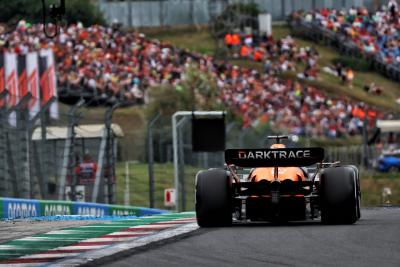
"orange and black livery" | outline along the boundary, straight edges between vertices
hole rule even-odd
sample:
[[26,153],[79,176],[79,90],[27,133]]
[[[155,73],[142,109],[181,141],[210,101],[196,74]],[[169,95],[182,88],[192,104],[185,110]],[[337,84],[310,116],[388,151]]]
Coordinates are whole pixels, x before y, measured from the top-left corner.
[[225,154],[225,167],[220,169],[211,169],[198,172],[196,176],[196,215],[199,226],[205,227],[229,225],[233,223],[249,223],[259,221],[271,221],[276,222],[306,220],[320,220],[324,223],[354,223],[361,217],[360,208],[360,190],[358,168],[351,165],[342,165],[338,162],[328,163],[324,161],[324,149],[319,147],[299,148],[288,147],[282,143],[289,137],[281,134],[280,136],[269,136],[268,139],[276,141],[268,148],[252,149],[226,149]]

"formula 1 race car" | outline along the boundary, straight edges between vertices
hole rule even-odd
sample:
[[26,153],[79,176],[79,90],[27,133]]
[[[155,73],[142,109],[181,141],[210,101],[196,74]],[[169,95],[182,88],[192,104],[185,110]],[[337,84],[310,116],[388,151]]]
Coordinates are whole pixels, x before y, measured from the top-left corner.
[[[225,154],[225,168],[199,171],[196,176],[196,212],[197,222],[200,227],[227,226],[237,222],[254,222],[261,221],[280,222],[295,221],[320,218],[322,223],[331,224],[353,224],[361,217],[360,208],[360,193],[359,173],[357,167],[350,165],[340,166],[340,162],[324,163],[324,150],[320,148],[286,148],[280,141],[289,137],[287,136],[271,136],[267,138],[277,140],[269,149],[226,149]],[[310,168],[313,164],[315,168]]]

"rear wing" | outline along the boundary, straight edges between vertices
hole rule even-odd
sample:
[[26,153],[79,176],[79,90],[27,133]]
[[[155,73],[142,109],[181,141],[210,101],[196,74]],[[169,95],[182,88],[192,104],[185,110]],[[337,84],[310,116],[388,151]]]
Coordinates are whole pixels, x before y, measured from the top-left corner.
[[285,167],[308,166],[322,162],[324,158],[324,148],[314,147],[316,148],[295,148],[273,149],[229,149],[225,150],[225,162],[229,165],[234,165],[242,167]]

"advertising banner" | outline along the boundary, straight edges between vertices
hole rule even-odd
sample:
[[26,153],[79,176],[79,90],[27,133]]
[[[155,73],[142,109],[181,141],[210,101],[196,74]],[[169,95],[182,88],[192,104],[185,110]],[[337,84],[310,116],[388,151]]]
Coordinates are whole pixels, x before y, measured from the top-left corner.
[[107,216],[111,213],[109,213],[109,208],[107,205],[101,204],[89,203],[79,202],[75,202],[73,205],[73,214],[76,215],[82,215],[99,217],[103,216]]
[[21,98],[27,94],[28,93],[27,74],[27,68],[26,55],[18,55],[17,58],[17,62],[18,82],[18,87],[19,91],[18,94]]
[[[54,54],[51,49],[43,49],[40,51],[39,62],[40,81],[41,91],[41,99],[45,104],[52,96],[57,97],[57,83],[55,69],[55,65]],[[59,118],[58,107],[57,101],[51,105],[50,110],[50,116],[55,119]]]
[[66,202],[60,201],[47,201],[44,200],[40,201],[41,212],[40,216],[47,216],[66,215],[72,215],[72,202],[64,201]]
[[44,216],[71,215],[78,215],[99,217],[106,216],[146,216],[167,213],[168,211],[157,209],[129,206],[113,205],[79,202],[63,201],[41,200],[18,199],[14,198],[0,198],[0,219],[14,219]]
[[114,206],[110,206],[109,211],[110,211],[110,215],[115,216],[139,216],[140,214],[140,208],[130,207],[121,206],[117,206],[113,205]]
[[3,216],[10,219],[25,218],[40,216],[40,206],[39,201],[35,200],[18,199],[8,198],[3,198]]
[[32,99],[29,105],[30,112],[30,116],[33,117],[40,111],[40,99],[39,76],[38,53],[36,52],[30,52],[32,53],[28,53],[26,57],[27,61],[27,70],[28,90],[31,94],[32,95]]
[[[5,69],[5,74],[6,80],[5,86],[8,90],[10,95],[13,96],[19,96],[18,85],[17,62],[17,58],[16,54],[12,53],[5,53],[4,55]],[[17,103],[12,103],[12,106],[16,104]]]
[[[15,106],[18,102],[19,91],[18,88],[18,77],[17,62],[17,58],[16,54],[12,53],[5,53],[4,55],[5,69],[5,86],[8,90],[9,94],[7,98],[8,105],[11,107]],[[8,121],[9,119],[9,124],[14,127],[16,127],[16,114],[17,113],[13,112],[9,115]]]

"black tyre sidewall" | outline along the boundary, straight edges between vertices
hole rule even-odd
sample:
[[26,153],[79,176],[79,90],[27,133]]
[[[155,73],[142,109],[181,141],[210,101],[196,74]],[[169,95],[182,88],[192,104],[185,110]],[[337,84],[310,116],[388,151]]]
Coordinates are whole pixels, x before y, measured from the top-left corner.
[[356,222],[359,217],[360,212],[359,209],[359,199],[357,177],[358,174],[352,166],[343,166],[341,167],[329,168],[322,171],[320,183],[321,217],[322,223],[333,224],[351,224]]
[[356,174],[357,192],[357,219],[360,219],[361,217],[361,187],[360,182],[359,171],[357,167],[353,165],[346,165],[343,167],[349,167],[353,169],[354,170]]
[[213,170],[201,171],[196,175],[196,216],[199,227],[206,227],[227,226],[232,223],[232,210],[231,206],[232,188],[231,180],[225,170],[217,169],[211,169]]

